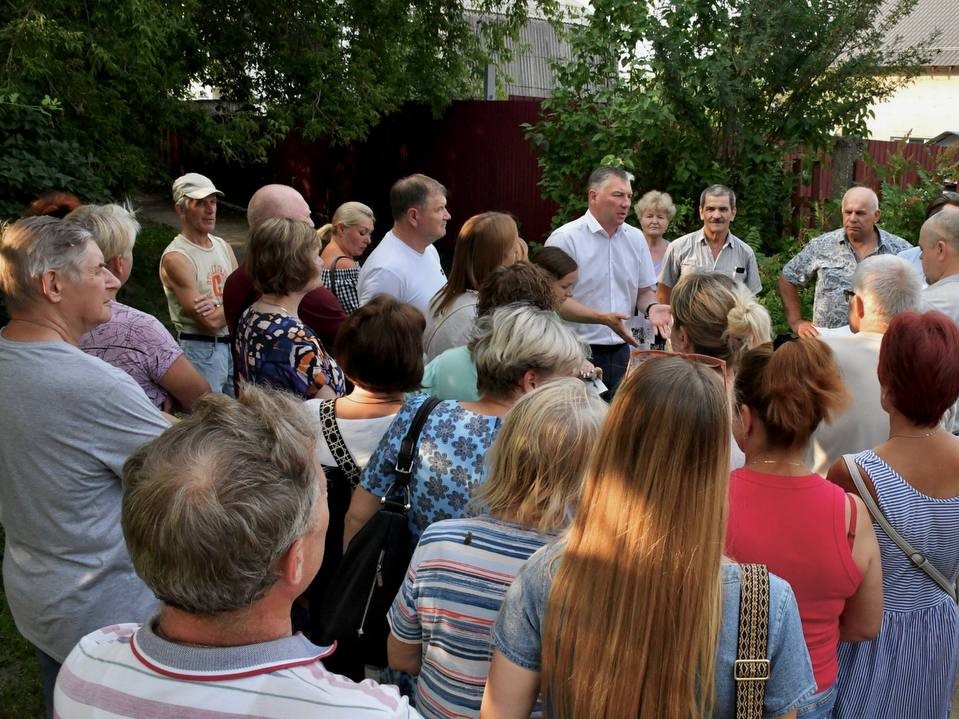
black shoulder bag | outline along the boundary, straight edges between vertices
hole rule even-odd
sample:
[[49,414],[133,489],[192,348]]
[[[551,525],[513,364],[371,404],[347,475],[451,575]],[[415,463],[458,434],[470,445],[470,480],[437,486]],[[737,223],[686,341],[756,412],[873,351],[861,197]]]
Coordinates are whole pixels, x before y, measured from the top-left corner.
[[338,643],[337,651],[325,663],[331,670],[362,679],[362,665],[387,666],[386,643],[389,631],[386,615],[406,574],[412,554],[407,514],[411,506],[410,482],[420,434],[428,416],[441,400],[431,396],[420,406],[402,442],[394,469],[395,477],[381,501],[381,507],[349,543],[337,570],[325,592],[325,598],[319,610],[318,633],[313,639],[321,644]]

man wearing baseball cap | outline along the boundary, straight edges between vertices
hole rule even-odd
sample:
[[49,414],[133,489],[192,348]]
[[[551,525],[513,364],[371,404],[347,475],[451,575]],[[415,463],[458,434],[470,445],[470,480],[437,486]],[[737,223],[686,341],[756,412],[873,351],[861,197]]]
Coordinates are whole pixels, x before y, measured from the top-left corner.
[[238,264],[231,246],[222,239],[211,234],[216,222],[217,196],[223,195],[208,178],[197,173],[188,173],[174,180],[172,189],[176,212],[181,222],[181,231],[164,251],[160,264],[160,276],[166,295],[171,319],[178,333],[178,340],[186,356],[208,381],[213,391],[233,395],[230,340],[222,306],[223,287],[226,279]]

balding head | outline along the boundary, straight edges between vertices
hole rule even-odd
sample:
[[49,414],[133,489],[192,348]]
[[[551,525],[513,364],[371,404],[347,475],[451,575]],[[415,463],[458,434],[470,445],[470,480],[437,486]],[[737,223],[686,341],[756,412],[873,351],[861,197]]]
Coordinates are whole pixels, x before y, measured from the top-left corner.
[[948,276],[959,274],[959,211],[950,210],[945,208],[924,222],[920,230],[919,243],[922,252],[921,261],[926,280],[931,285]]
[[865,203],[866,207],[869,211],[877,211],[879,208],[879,200],[877,195],[871,188],[865,187],[852,187],[844,194],[842,203],[844,207],[848,201],[859,203]]
[[290,186],[278,184],[270,184],[258,189],[251,198],[248,204],[247,213],[248,224],[251,229],[264,220],[274,218],[307,221],[312,227],[313,223],[310,214],[310,207],[300,193]]
[[864,187],[855,187],[848,190],[843,197],[842,204],[843,228],[847,239],[854,244],[864,243],[868,244],[873,242],[876,235],[875,226],[880,216],[878,199],[875,193],[871,189]]

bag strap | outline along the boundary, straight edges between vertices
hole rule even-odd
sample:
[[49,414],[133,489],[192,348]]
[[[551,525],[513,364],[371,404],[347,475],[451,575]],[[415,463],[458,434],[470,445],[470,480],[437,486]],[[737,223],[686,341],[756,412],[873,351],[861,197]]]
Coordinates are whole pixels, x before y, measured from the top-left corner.
[[329,286],[328,288],[337,299],[341,299],[337,291],[337,264],[340,260],[348,258],[344,255],[340,255],[335,258],[328,269],[330,274],[329,277]]
[[430,413],[443,400],[434,396],[429,396],[417,411],[406,434],[401,442],[399,453],[394,467],[397,477],[394,481],[395,486],[406,487],[409,483],[415,456],[416,447],[424,425]]
[[768,569],[763,564],[744,564],[740,566],[741,588],[737,654],[734,666],[734,677],[736,684],[736,719],[763,719],[765,684],[769,677],[769,660],[767,654],[770,589]]
[[923,571],[945,591],[953,600],[957,602],[957,586],[949,581],[923,554],[912,547],[909,543],[888,521],[869,491],[854,459],[854,455],[844,454],[843,458],[849,473],[861,497],[873,518],[880,526],[886,535],[895,542],[900,549],[913,563],[917,567]]
[[335,414],[335,398],[322,401],[319,408],[319,416],[321,423],[321,431],[338,468],[343,472],[350,484],[351,490],[355,488],[359,482],[361,471],[357,465],[353,456],[346,444],[339,429]]

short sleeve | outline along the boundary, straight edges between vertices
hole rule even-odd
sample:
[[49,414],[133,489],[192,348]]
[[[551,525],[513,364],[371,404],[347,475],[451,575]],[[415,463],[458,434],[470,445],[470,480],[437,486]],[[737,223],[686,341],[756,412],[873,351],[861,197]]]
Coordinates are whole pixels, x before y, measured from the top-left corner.
[[748,260],[746,284],[749,289],[756,295],[762,290],[762,284],[757,260],[754,253],[751,252]]
[[387,620],[394,635],[401,641],[411,643],[419,643],[423,642],[422,627],[417,608],[418,589],[416,580],[418,567],[422,557],[423,536],[412,558],[405,578],[387,615]]
[[659,283],[671,288],[675,285],[679,278],[681,271],[679,253],[677,249],[679,242],[675,241],[668,245],[664,255],[658,280]]
[[765,690],[764,715],[770,717],[778,717],[797,707],[805,697],[817,689],[804,637],[797,604],[793,591],[784,580],[771,575],[769,639],[770,674]]
[[562,250],[571,257],[574,261],[577,260],[575,246],[571,235],[565,232],[560,229],[553,232],[546,241],[545,246],[557,247]]
[[406,401],[387,431],[380,440],[362,474],[360,485],[374,496],[381,497],[385,495],[395,477],[395,466],[399,451],[400,443],[408,430],[412,420],[412,416],[421,404],[427,399],[427,395],[414,395]]
[[378,294],[385,294],[395,297],[402,297],[402,280],[391,268],[379,266],[364,266],[361,271],[358,284],[358,291],[359,301],[361,306],[367,303]]
[[782,276],[789,282],[798,287],[806,287],[811,277],[815,272],[817,268],[814,261],[815,253],[813,246],[814,240],[805,245],[795,256],[786,263],[782,270]]
[[547,545],[536,552],[526,563],[507,592],[492,632],[492,642],[507,660],[518,666],[531,671],[539,671],[541,666],[542,627],[551,586],[550,565],[555,549],[554,545]]

